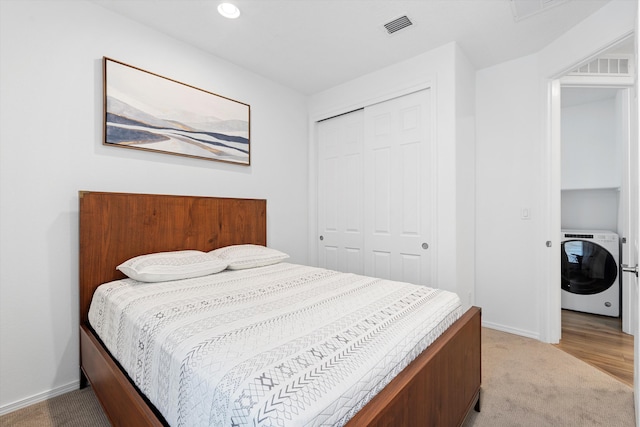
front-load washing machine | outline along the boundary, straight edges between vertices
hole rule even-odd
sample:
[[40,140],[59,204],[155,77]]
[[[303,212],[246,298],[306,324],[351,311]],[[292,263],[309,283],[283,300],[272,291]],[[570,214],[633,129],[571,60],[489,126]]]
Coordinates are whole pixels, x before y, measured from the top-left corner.
[[565,309],[616,317],[620,316],[620,307],[619,260],[619,239],[618,234],[608,231],[562,230],[561,257],[561,284],[562,292],[561,307]]

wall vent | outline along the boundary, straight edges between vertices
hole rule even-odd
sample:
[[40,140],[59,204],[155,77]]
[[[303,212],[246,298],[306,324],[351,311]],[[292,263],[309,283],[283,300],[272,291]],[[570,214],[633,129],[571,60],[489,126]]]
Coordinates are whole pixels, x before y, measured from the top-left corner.
[[384,24],[384,26],[388,34],[392,34],[409,26],[413,25],[412,21],[405,15]]
[[603,55],[584,64],[568,73],[569,76],[625,76],[625,77],[633,75],[633,66],[632,55],[621,55]]

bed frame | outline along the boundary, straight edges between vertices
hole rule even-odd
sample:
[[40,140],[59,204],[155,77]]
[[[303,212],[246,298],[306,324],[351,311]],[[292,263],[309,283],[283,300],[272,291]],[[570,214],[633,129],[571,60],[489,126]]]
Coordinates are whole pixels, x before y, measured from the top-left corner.
[[[99,284],[125,277],[114,268],[127,259],[140,254],[187,249],[207,251],[228,245],[248,243],[266,245],[266,200],[117,193],[93,192],[80,192],[80,246],[79,251],[80,347],[81,388],[90,384],[113,426],[164,426],[166,422],[149,401],[143,396],[103,345],[88,323],[88,310],[94,290]],[[349,421],[348,426],[461,426],[471,408],[480,411],[480,328],[481,309],[473,306],[455,323]]]

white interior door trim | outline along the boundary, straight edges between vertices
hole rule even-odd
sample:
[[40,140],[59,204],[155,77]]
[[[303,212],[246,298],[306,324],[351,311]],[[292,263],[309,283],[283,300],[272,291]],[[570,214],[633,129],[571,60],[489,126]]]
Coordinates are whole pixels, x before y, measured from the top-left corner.
[[[561,318],[560,287],[557,283],[559,279],[561,270],[559,257],[561,224],[561,133],[560,122],[561,115],[560,94],[561,80],[563,76],[572,70],[592,60],[616,45],[634,36],[632,32],[628,32],[594,52],[590,56],[572,64],[568,64],[561,70],[556,70],[554,74],[544,79],[542,88],[545,92],[543,105],[544,129],[543,135],[545,139],[542,152],[542,165],[541,169],[542,177],[542,210],[546,215],[542,222],[539,235],[546,240],[542,242],[535,242],[539,245],[539,278],[542,284],[540,292],[540,340],[549,343],[558,343],[561,336]],[[573,82],[569,79],[565,79],[568,86]],[[551,243],[551,247],[545,247],[546,243]]]
[[[545,192],[548,206],[547,231],[551,238],[553,252],[554,256],[560,246],[561,216],[561,107],[560,87],[602,87],[598,84],[566,84],[564,79],[552,79],[548,84],[548,143],[545,151],[547,168]],[[560,276],[560,264],[558,255],[555,260],[547,254],[543,256],[547,261],[546,282],[548,286],[542,297],[542,301],[546,302],[546,306],[542,310],[541,325],[543,325],[541,339],[546,342],[557,343],[561,337],[561,313],[558,281]],[[617,88],[623,91],[621,106],[622,126],[626,127],[624,138],[624,146],[628,157],[629,152],[628,148],[631,142],[629,117],[630,111],[630,89],[628,85],[618,85]],[[635,328],[630,325],[631,317],[626,312],[623,316],[623,331],[632,332]],[[620,225],[628,235],[629,229],[628,225],[630,212],[627,208],[624,214]],[[622,304],[629,313],[635,309],[630,306],[629,293],[627,292]],[[620,196],[627,196],[624,183]],[[623,173],[628,177],[630,172],[627,168]],[[623,202],[620,209],[625,209]],[[629,248],[627,243],[623,248]]]
[[[616,99],[620,110],[620,125],[624,132],[620,136],[623,141],[623,164],[622,185],[620,194],[622,215],[619,215],[623,236],[626,242],[622,244],[622,251],[620,258],[620,264],[634,265],[637,258],[634,242],[637,225],[632,217],[637,206],[632,203],[638,184],[631,181],[637,178],[638,162],[633,157],[637,150],[633,145],[631,119],[632,110],[631,99],[631,88],[626,88],[620,88],[619,93]],[[638,309],[634,296],[635,279],[630,275],[622,273],[621,281],[622,285],[621,290],[622,302],[621,306],[622,316],[622,331],[636,336],[637,328],[633,318]]]
[[553,79],[547,83],[547,143],[543,155],[543,177],[543,192],[546,202],[546,211],[545,220],[541,222],[545,232],[540,234],[545,237],[545,241],[536,242],[540,247],[541,257],[544,261],[543,272],[545,286],[541,287],[542,292],[541,299],[543,303],[541,313],[541,340],[550,343],[558,343],[561,335],[561,289],[559,285],[561,270],[559,251],[560,247],[561,215],[561,131],[560,126],[561,112],[560,79]]

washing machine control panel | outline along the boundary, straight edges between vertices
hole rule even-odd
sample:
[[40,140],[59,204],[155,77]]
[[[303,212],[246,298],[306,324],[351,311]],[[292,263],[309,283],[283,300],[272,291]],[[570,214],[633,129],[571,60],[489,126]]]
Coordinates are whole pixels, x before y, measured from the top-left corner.
[[591,239],[597,242],[608,242],[606,243],[615,242],[618,240],[618,236],[615,234],[606,233],[600,234],[591,234],[569,233],[564,233],[564,239]]

